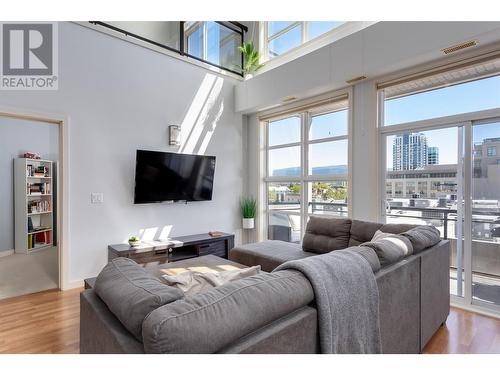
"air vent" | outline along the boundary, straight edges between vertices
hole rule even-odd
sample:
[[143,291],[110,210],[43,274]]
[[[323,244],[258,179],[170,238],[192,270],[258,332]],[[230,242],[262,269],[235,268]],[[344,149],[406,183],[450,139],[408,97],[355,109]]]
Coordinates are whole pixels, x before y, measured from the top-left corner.
[[282,102],[289,102],[297,99],[297,97],[293,96],[288,96],[284,98],[283,97]]
[[356,83],[360,81],[365,80],[367,77],[363,75],[361,76],[355,77],[346,81],[346,83],[351,84]]
[[445,48],[441,50],[445,55],[457,52],[464,49],[476,46],[478,44],[476,41],[472,40],[473,41],[468,41],[457,45]]

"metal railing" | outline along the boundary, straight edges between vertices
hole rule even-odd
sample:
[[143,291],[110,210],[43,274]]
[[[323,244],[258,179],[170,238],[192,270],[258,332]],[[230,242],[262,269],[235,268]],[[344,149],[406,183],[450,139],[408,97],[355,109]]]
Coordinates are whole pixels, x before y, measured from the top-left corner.
[[[243,54],[239,52],[240,58],[239,66],[234,66],[230,67],[217,64],[199,56],[196,56],[189,53],[186,42],[184,25],[185,21],[178,22],[179,26],[179,47],[178,49],[134,33],[105,22],[99,21],[89,21],[89,23],[113,30],[114,31],[125,35],[170,51],[189,58],[200,61],[207,64],[243,77],[243,72],[244,58]],[[241,46],[244,42],[244,33],[248,31],[248,27],[236,21],[213,21],[221,26],[226,28],[231,31],[238,34],[241,39]],[[175,22],[173,21],[164,21],[167,22]]]
[[[388,217],[405,218],[425,220],[438,220],[443,222],[443,239],[448,239],[448,223],[457,221],[457,209],[441,207],[420,207],[410,206],[388,205],[386,214]],[[338,213],[347,215],[347,203],[325,202],[308,202],[308,207],[311,207],[311,213],[326,212]],[[473,217],[474,215],[489,216],[500,218],[500,211],[492,211],[472,210],[473,219],[472,224],[492,224],[500,227],[500,220],[486,220]],[[294,201],[292,202],[268,202],[269,206],[298,206],[294,210],[300,210],[300,201]],[[392,211],[400,211],[420,213],[420,215],[414,215],[406,213],[396,213]],[[338,210],[329,210],[324,207],[336,208]]]

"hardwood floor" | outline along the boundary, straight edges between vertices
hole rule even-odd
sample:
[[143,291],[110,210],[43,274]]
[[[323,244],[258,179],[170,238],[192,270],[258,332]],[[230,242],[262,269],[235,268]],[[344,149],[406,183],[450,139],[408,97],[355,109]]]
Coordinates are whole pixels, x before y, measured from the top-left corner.
[[[79,297],[80,289],[61,292],[55,290],[2,300],[0,300],[0,353],[79,353]],[[500,353],[500,320],[458,309],[452,307],[450,315],[445,326],[441,327],[424,349],[424,353]]]
[[449,353],[458,354],[466,354],[473,353],[480,354],[493,353],[500,354],[500,319],[497,319],[471,312],[455,308],[451,308],[450,314],[445,325],[436,332],[431,340],[424,349],[424,353],[431,354],[445,354]]
[[0,300],[0,353],[79,353],[79,300],[80,288],[67,291],[52,290],[23,296]]

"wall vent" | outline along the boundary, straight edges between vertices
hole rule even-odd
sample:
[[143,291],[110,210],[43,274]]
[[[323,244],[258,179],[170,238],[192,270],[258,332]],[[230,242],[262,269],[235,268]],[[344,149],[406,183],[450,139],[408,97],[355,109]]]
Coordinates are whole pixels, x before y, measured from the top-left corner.
[[472,41],[468,41],[460,44],[448,47],[441,50],[445,55],[457,52],[464,49],[476,46],[478,43],[477,41],[473,40]]
[[289,102],[297,99],[297,97],[295,96],[288,96],[284,98],[283,97],[282,102]]
[[351,84],[356,83],[360,81],[365,80],[367,77],[363,75],[361,76],[355,77],[346,81],[346,83]]

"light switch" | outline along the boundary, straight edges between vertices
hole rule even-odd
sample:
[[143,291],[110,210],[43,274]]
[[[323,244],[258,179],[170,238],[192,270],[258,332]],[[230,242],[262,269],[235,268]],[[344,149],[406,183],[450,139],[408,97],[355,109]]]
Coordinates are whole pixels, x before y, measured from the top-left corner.
[[103,203],[103,193],[91,193],[91,203],[94,204],[99,204]]

